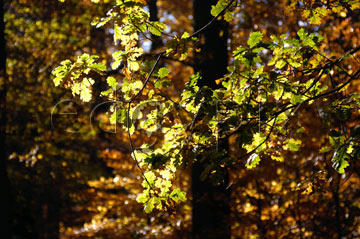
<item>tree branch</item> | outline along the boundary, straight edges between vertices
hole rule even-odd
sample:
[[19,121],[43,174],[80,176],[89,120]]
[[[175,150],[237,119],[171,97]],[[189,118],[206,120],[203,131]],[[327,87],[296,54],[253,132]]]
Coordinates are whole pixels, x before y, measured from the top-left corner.
[[128,103],[127,112],[127,132],[129,140],[131,151],[131,152],[133,155],[136,166],[140,169],[142,176],[151,188],[152,187],[145,175],[141,167],[140,166],[135,154],[134,146],[132,140],[130,130],[130,112],[131,104],[141,93],[145,88],[155,69],[162,56],[165,52],[161,52],[158,56],[157,59],[149,73],[144,83],[142,88],[138,91],[136,95],[131,98],[127,103]]
[[219,16],[223,15],[226,10],[230,7],[235,0],[232,0],[221,12],[214,17],[206,24],[198,30],[196,31],[190,35],[190,38],[198,34],[211,25]]
[[159,53],[157,59],[149,73],[142,87],[137,93],[137,94],[130,99],[127,103],[129,103],[129,104],[133,102],[141,93],[145,88],[156,67],[162,56],[165,52],[164,50],[163,52]]
[[313,100],[321,98],[334,93],[340,90],[353,81],[359,74],[360,76],[360,69],[354,73],[347,81],[340,86],[322,94],[317,95],[311,98],[309,98],[300,103],[292,105],[281,110],[274,114],[274,115],[278,115],[288,110],[300,105],[304,103],[306,103]]
[[278,115],[277,115],[273,117],[274,121],[271,127],[269,132],[263,142],[261,143],[252,150],[251,151],[244,154],[237,159],[239,160],[252,154],[255,153],[258,148],[262,146],[265,142],[269,140],[276,123],[276,118],[277,120]]

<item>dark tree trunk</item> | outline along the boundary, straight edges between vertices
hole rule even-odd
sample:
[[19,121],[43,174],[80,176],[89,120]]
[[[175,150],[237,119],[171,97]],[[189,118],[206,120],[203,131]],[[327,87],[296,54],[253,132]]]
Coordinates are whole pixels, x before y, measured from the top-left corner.
[[[202,76],[202,81],[198,82],[203,86],[208,86],[214,89],[218,87],[215,83],[215,80],[224,76],[227,72],[228,55],[227,51],[228,31],[228,24],[224,21],[219,21],[215,21],[197,36],[200,38],[200,46],[201,51],[199,53],[195,53],[195,63],[196,61],[195,71],[200,71]],[[217,1],[215,0],[194,0],[193,9],[194,7],[194,29],[195,31],[199,29],[209,22],[213,17],[210,13],[211,5],[215,5]]]
[[38,221],[41,225],[38,225],[39,239],[59,239],[59,233],[60,211],[60,197],[57,184],[53,183],[53,189],[49,189],[49,192],[44,196],[47,200],[39,206],[42,208],[38,211],[41,213],[40,217]]
[[[159,21],[158,14],[158,9],[156,4],[157,2],[157,0],[150,0],[149,2],[148,0],[148,4],[150,15],[150,21]],[[152,42],[151,47],[151,51],[155,50],[163,45],[163,43],[160,37],[155,35],[151,34],[151,38]]]
[[11,215],[12,208],[11,204],[10,191],[10,183],[7,174],[6,163],[7,165],[6,138],[6,50],[6,46],[4,36],[4,30],[5,26],[4,21],[4,15],[5,5],[3,0],[1,0],[1,7],[0,16],[1,20],[0,27],[0,46],[1,50],[0,55],[0,175],[0,179],[2,187],[0,195],[1,218],[0,225],[1,230],[0,232],[1,238],[7,239],[10,238],[10,231],[12,218]]
[[[206,161],[202,163],[197,162],[193,165],[192,176],[193,212],[192,210],[193,236],[194,239],[201,239],[205,238],[212,239],[225,239],[230,238],[231,234],[230,221],[230,208],[229,204],[230,198],[230,190],[226,188],[228,180],[226,177],[224,183],[218,186],[213,185],[208,178],[201,182],[200,175],[206,166]],[[200,43],[199,48],[202,50],[194,55],[196,65],[194,70],[201,73],[202,78],[199,82],[199,86],[207,86],[213,89],[217,88],[215,80],[225,75],[227,71],[228,53],[227,55],[228,24],[223,21],[216,21],[199,34]],[[213,18],[210,13],[211,5],[216,4],[217,0],[194,0],[194,31],[198,30]],[[220,147],[227,147],[226,143]]]

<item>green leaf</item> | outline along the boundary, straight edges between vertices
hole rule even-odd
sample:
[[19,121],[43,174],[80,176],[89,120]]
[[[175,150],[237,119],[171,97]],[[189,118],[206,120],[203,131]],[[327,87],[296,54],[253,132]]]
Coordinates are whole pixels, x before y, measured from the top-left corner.
[[146,213],[151,213],[154,208],[154,204],[155,202],[154,198],[150,198],[150,200],[145,204],[145,208],[144,209]]
[[86,53],[83,54],[77,58],[77,61],[80,62],[86,62],[90,57],[90,55]]
[[[250,145],[248,144],[244,146],[245,149],[249,152],[250,152],[256,148],[257,148],[257,152],[261,151],[265,146],[264,142],[266,138],[266,136],[262,133],[258,132],[252,135],[252,141],[248,143],[252,143]],[[255,157],[254,155],[253,157]]]
[[136,91],[140,90],[143,86],[143,82],[139,80],[140,81],[137,81],[133,82],[131,88],[132,86],[132,89]]
[[331,130],[329,134],[329,141],[331,145],[335,148],[337,148],[341,145],[342,145],[344,141],[344,137],[340,132],[333,130]]
[[80,94],[81,86],[81,84],[79,83],[74,83],[72,87],[71,88],[73,97],[74,96],[76,95],[74,94]]
[[114,27],[114,42],[116,45],[117,41],[117,40],[121,39],[122,31],[121,32],[121,27],[117,24],[115,24]]
[[122,61],[120,60],[116,60],[111,66],[113,70],[116,70],[120,65]]
[[295,46],[300,46],[299,40],[295,38],[290,38],[292,39],[286,39],[285,38],[284,43]]
[[316,45],[316,43],[310,38],[306,38],[304,41],[304,45],[306,46],[315,47]]
[[116,111],[112,113],[110,117],[110,119],[109,119],[111,124],[116,124],[117,120],[117,111]]
[[181,39],[186,39],[190,37],[189,33],[188,32],[184,32],[181,37]]
[[307,31],[306,33],[304,28],[301,28],[297,33],[297,34],[302,41],[304,41],[306,38],[308,34]]
[[149,29],[152,34],[157,36],[161,36],[162,31],[155,27],[151,25],[149,25]]
[[254,73],[254,76],[255,78],[260,76],[263,72],[264,66],[260,66],[259,69],[258,67]]
[[142,185],[145,188],[149,188],[153,186],[154,184],[155,178],[156,178],[155,174],[151,171],[148,171],[144,173],[144,179]]
[[211,11],[210,12],[212,16],[216,16],[220,14],[228,5],[229,3],[230,5],[231,0],[221,0],[217,1],[216,5],[214,5],[211,7]]
[[80,99],[85,102],[89,102],[90,101],[92,97],[91,92],[91,90],[87,88],[86,88],[82,90],[80,94]]
[[301,66],[303,65],[299,62],[295,61],[291,59],[289,59],[288,62],[291,66],[297,68]]
[[139,194],[136,199],[137,202],[142,203],[146,203],[149,198],[147,193],[143,192],[144,193]]
[[285,60],[279,59],[281,60],[279,60],[276,62],[275,67],[278,67],[276,68],[281,69],[287,64]]
[[117,85],[117,81],[113,76],[112,78],[111,76],[107,78],[107,82],[110,87],[114,89],[116,89]]
[[246,48],[241,46],[242,47],[239,47],[235,50],[233,52],[234,59],[238,60],[241,56],[243,52],[244,53],[247,49]]
[[295,139],[291,138],[288,143],[288,147],[290,151],[298,151],[300,149],[302,141],[299,139]]
[[335,150],[332,160],[333,164],[332,166],[341,174],[345,173],[345,168],[349,166],[349,162],[345,160],[350,158],[349,154],[347,154],[346,150],[348,149],[344,146],[343,146]]
[[310,23],[316,25],[322,24],[321,23],[321,18],[318,14],[314,14],[314,15],[310,17]]
[[95,63],[90,65],[89,64],[89,68],[96,71],[102,72],[106,70],[106,66],[103,64],[99,63]]
[[107,96],[114,91],[114,90],[110,88],[110,89],[103,91],[101,93],[102,96]]
[[235,14],[236,13],[232,12],[229,11],[224,14],[224,20],[228,22],[229,22],[234,18]]
[[154,85],[156,87],[154,88],[161,89],[163,87],[168,87],[172,85],[172,82],[168,80],[165,77],[164,79],[160,79],[156,81]]
[[259,31],[251,33],[249,38],[247,42],[247,43],[250,47],[251,48],[252,48],[258,44],[259,43],[260,43],[263,37],[263,34],[260,32]]
[[331,151],[332,149],[332,148],[328,146],[323,146],[325,147],[320,148],[319,152],[321,153],[325,153]]
[[124,123],[126,121],[127,115],[127,110],[123,108],[124,109],[115,109],[115,111],[111,114],[110,119],[109,118],[111,124],[116,124],[117,122],[120,123]]
[[169,71],[168,68],[164,67],[160,68],[158,72],[158,76],[161,78],[167,77],[169,75]]
[[80,82],[82,83],[77,83],[72,86],[72,90],[73,94],[80,94],[80,99],[85,102],[89,102],[91,100],[92,96],[91,94],[92,92],[91,88],[90,88],[93,83],[94,85],[94,80],[90,78],[85,78]]
[[146,32],[147,28],[147,27],[146,23],[144,23],[138,26],[141,31],[142,32]]
[[163,29],[166,29],[167,27],[164,23],[158,22],[149,22],[148,25],[149,30],[152,34],[157,36],[161,36]]
[[138,71],[140,68],[140,66],[138,62],[136,61],[132,61],[128,60],[127,63],[128,61],[128,69],[131,71]]
[[55,77],[53,81],[55,85],[55,86],[59,86],[61,82],[63,79],[62,77],[56,77],[56,79]]
[[296,133],[300,134],[305,132],[305,128],[303,127],[301,127],[297,129],[296,132]]
[[170,197],[172,199],[177,203],[180,201],[185,201],[186,199],[186,193],[177,188],[175,189],[171,192]]
[[154,88],[161,89],[163,85],[162,83],[164,83],[160,80],[159,80],[157,81],[156,81],[154,85],[156,87]]
[[291,97],[290,102],[295,105],[301,103],[302,101],[302,95],[300,95],[292,94]]

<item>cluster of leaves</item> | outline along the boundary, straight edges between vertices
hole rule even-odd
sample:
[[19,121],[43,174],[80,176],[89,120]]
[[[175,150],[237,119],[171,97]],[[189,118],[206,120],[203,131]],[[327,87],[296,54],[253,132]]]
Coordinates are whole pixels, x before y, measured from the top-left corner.
[[289,6],[289,10],[293,10],[299,7],[302,11],[302,15],[309,20],[310,24],[316,24],[316,25],[320,24],[322,19],[328,16],[328,15],[335,14],[341,17],[346,17],[348,12],[348,11],[355,10],[360,8],[360,4],[357,0],[334,1],[329,0],[311,1],[291,0]]
[[[148,31],[158,36],[167,27],[162,23],[149,21],[149,15],[144,8],[144,1],[136,0],[116,1],[116,3],[105,18],[95,20],[93,24],[100,28],[110,21],[114,21],[114,42],[120,41],[120,50],[113,53],[114,62],[111,68],[116,69],[123,63],[124,77],[121,82],[112,77],[106,78],[110,88],[101,94],[119,101],[112,109],[113,113],[110,120],[113,123],[121,123],[130,136],[135,133],[135,129],[146,131],[149,136],[156,133],[162,134],[164,144],[150,146],[145,144],[138,149],[132,149],[132,156],[143,172],[143,184],[144,192],[137,197],[138,201],[145,204],[145,211],[150,212],[155,208],[163,210],[186,199],[184,192],[171,188],[177,169],[187,163],[210,158],[209,165],[202,174],[202,179],[209,177],[220,178],[221,168],[226,167],[243,158],[247,158],[246,168],[255,168],[263,157],[269,157],[276,161],[284,161],[283,153],[297,151],[302,147],[302,140],[297,136],[303,133],[304,129],[301,125],[293,132],[286,127],[290,119],[294,116],[301,105],[313,106],[318,98],[324,98],[346,87],[359,73],[347,74],[349,80],[328,91],[328,84],[323,80],[325,75],[343,60],[329,61],[319,48],[323,36],[316,33],[309,33],[304,29],[297,30],[297,36],[292,38],[285,34],[278,36],[272,36],[265,42],[262,32],[253,32],[245,45],[233,50],[233,62],[228,68],[229,73],[217,81],[224,87],[216,90],[198,86],[199,74],[194,74],[184,88],[178,101],[169,100],[160,92],[171,85],[168,77],[170,72],[166,67],[155,70],[162,55],[179,57],[180,61],[185,60],[192,43],[198,39],[185,32],[181,37],[175,36],[167,42],[167,50],[159,54],[149,73],[147,64],[139,59],[144,50],[138,45],[139,34],[144,34]],[[71,75],[69,84],[74,94],[80,94],[80,98],[85,101],[90,100],[89,86],[94,82],[85,83],[88,78],[80,77],[83,73],[87,74],[90,70],[104,71],[106,66],[94,62],[95,58],[83,54],[74,65],[69,61],[65,61],[54,72],[56,86],[66,76]],[[345,134],[330,133],[331,148],[325,150],[334,150],[333,166],[341,174],[348,165],[348,160],[353,151],[354,140],[345,140]],[[225,20],[230,21],[235,13],[236,1],[221,0],[210,10],[215,17],[224,14]],[[244,155],[230,159],[223,151],[219,152],[218,147],[229,139],[231,135],[236,135],[238,144]],[[318,18],[325,14],[315,8],[316,19],[311,18],[309,23],[319,23]],[[141,94],[151,80],[155,87],[145,95]],[[182,118],[173,110],[177,108],[186,116]],[[357,8],[357,2],[347,2],[353,9]],[[334,12],[343,10],[336,8]],[[116,94],[119,87],[120,94]],[[353,98],[358,105],[357,98]],[[74,81],[79,78],[81,82]]]
[[84,77],[84,75],[89,75],[90,71],[94,71],[101,74],[106,70],[106,66],[100,63],[95,62],[99,57],[95,55],[90,56],[90,55],[85,53],[77,58],[77,62],[73,63],[69,60],[62,61],[60,66],[55,69],[52,73],[55,75],[54,82],[55,86],[59,86],[64,80],[66,81],[65,86],[71,87],[73,96],[79,95],[81,100],[85,102],[89,102],[92,96],[91,87],[94,83],[93,79],[89,77]]
[[140,68],[140,62],[136,59],[143,54],[143,49],[137,46],[138,38],[139,40],[138,33],[144,34],[148,31],[156,36],[160,36],[162,32],[166,27],[166,25],[157,21],[149,21],[149,13],[143,8],[147,1],[137,0],[127,0],[125,1],[117,1],[114,7],[107,12],[107,17],[96,19],[91,23],[97,27],[101,27],[110,21],[114,21],[114,42],[116,43],[120,41],[121,50],[114,52],[112,57],[116,60],[112,65],[112,69],[116,69],[120,66],[121,62],[126,62],[126,67],[122,70],[129,80],[131,78],[130,74],[139,70]]
[[[101,29],[91,28],[89,22],[96,16],[104,16],[115,1],[84,0],[66,0],[64,4],[49,1],[19,0],[5,3],[9,8],[5,13],[7,49],[7,114],[8,118],[6,148],[9,153],[8,172],[13,189],[15,214],[13,236],[20,238],[88,238],[92,237],[133,238],[189,238],[185,234],[191,230],[191,202],[187,201],[176,208],[176,215],[168,216],[177,200],[184,199],[184,194],[179,195],[178,187],[187,192],[187,198],[191,199],[189,175],[180,169],[196,160],[207,164],[200,177],[204,180],[210,178],[215,184],[224,179],[222,172],[229,170],[231,179],[227,191],[232,191],[231,212],[231,236],[239,238],[321,238],[356,237],[359,233],[359,161],[358,96],[359,84],[354,75],[358,68],[358,55],[353,52],[343,59],[344,53],[358,44],[360,33],[359,12],[345,6],[344,13],[328,14],[325,25],[311,26],[300,16],[286,10],[289,1],[243,1],[238,9],[233,2],[224,13],[232,12],[230,46],[233,51],[242,46],[247,50],[242,57],[247,58],[256,44],[265,44],[264,49],[256,53],[260,58],[257,63],[240,62],[235,67],[235,55],[231,60],[229,74],[237,74],[247,69],[252,73],[264,65],[261,75],[250,80],[239,76],[246,83],[242,91],[252,94],[250,106],[238,104],[234,100],[214,101],[210,98],[224,99],[223,89],[215,91],[199,87],[197,83],[206,80],[196,73],[191,77],[192,49],[198,50],[191,34],[175,36],[163,35],[162,40],[174,50],[160,60],[146,84],[145,80],[154,62],[147,53],[136,58],[140,69],[130,75],[135,81],[111,70],[106,74],[115,74],[107,78],[91,69],[72,82],[77,84],[86,77],[93,79],[92,100],[76,109],[72,103],[55,108],[54,125],[50,122],[50,112],[59,100],[71,97],[71,91],[55,87],[51,81],[51,71],[58,62],[82,51],[100,56],[102,63],[111,62],[113,49],[124,51],[123,45],[113,47],[113,24],[109,23]],[[116,102],[111,115],[96,114],[96,119],[115,124],[119,121],[127,131],[128,108],[126,102],[141,91],[131,105],[129,127],[135,147],[151,139],[157,139],[156,143],[140,146],[133,151],[152,186],[150,190],[146,181],[141,185],[141,172],[135,169],[127,148],[130,144],[125,131],[110,135],[103,131],[95,136],[95,130],[88,127],[89,110],[105,96]],[[173,1],[157,0],[159,15],[173,32],[191,32],[191,1]],[[263,92],[258,80],[267,72],[277,85],[281,75],[285,76],[284,92],[295,92],[299,96],[311,87],[304,95],[288,99],[280,89],[276,100],[274,93],[267,99],[281,108],[274,110],[273,106],[257,99]],[[285,117],[281,131],[277,123],[269,137],[269,115],[294,106],[276,117]],[[217,80],[218,84],[226,89],[231,82],[230,75]],[[138,35],[137,47],[143,47],[145,36],[149,37],[150,30]],[[306,9],[316,9],[323,1],[306,1]],[[298,52],[281,48],[291,46],[294,39],[301,45]],[[299,26],[305,26],[304,34],[311,37],[303,41],[298,34]],[[145,204],[147,213],[153,208],[151,215],[144,215],[142,204],[136,203],[137,196]],[[104,163],[115,173],[101,176]],[[268,36],[286,33],[285,37],[280,37],[277,44]],[[265,141],[257,154],[247,151]],[[310,85],[298,89],[296,83],[301,84],[313,80]],[[57,112],[77,112],[77,115],[56,115]],[[250,41],[251,46],[247,43],[250,32],[258,30]],[[171,152],[159,150],[168,142]],[[305,46],[312,38],[317,48]],[[79,130],[80,134],[66,133],[66,129]],[[343,4],[348,1],[325,1],[331,4]],[[189,56],[180,63],[179,59],[185,51]],[[71,73],[60,84],[71,82]],[[317,49],[320,35],[324,37],[321,47]],[[355,79],[342,88],[345,79]],[[221,143],[228,140],[230,147],[224,147]],[[178,128],[169,130],[174,121]],[[170,183],[169,192],[161,193]],[[119,68],[127,64],[126,56]],[[251,163],[259,160],[260,167]],[[303,10],[299,4],[294,11]],[[181,161],[170,161],[177,156]],[[158,211],[157,207],[169,212]],[[167,173],[172,175],[167,181]],[[222,15],[220,6],[217,11]]]
[[[221,0],[217,2],[216,5],[213,5],[210,12],[214,17],[218,16],[223,12],[224,12],[223,16],[225,21],[229,22],[233,19],[235,11],[234,11],[236,7],[237,1],[231,0]],[[227,10],[225,13],[224,10]]]
[[[138,36],[139,32],[145,34],[147,28],[153,35],[160,35],[165,27],[164,23],[149,21],[149,13],[143,9],[144,5],[144,1],[118,1],[112,9],[108,13],[106,18],[98,19],[92,22],[99,28],[110,21],[114,21],[114,42],[120,41],[121,50],[113,53],[114,62],[111,67],[116,70],[123,61],[124,65],[122,71],[125,76],[117,94],[117,80],[113,77],[108,77],[107,82],[110,88],[100,94],[116,100],[123,99],[123,101],[117,101],[116,105],[111,108],[113,112],[110,118],[110,122],[114,124],[118,123],[122,123],[124,128],[128,130],[130,134],[134,134],[136,120],[143,117],[141,110],[145,108],[149,105],[154,106],[159,98],[152,97],[153,93],[149,93],[149,100],[139,102],[136,106],[128,110],[125,106],[126,103],[131,103],[145,84],[141,81],[143,73],[139,72],[141,64],[137,59],[143,53],[143,49],[138,46]],[[135,151],[133,155],[134,159],[141,165],[146,164],[161,176],[155,180],[155,176],[154,172],[145,172],[143,185],[145,189],[143,194],[140,195],[138,200],[147,204],[146,211],[150,213],[156,204],[156,207],[162,210],[164,202],[165,208],[170,207],[174,202],[185,201],[185,193],[177,189],[170,191],[171,181],[176,170],[176,165],[179,165],[181,161],[179,151],[182,146],[183,131],[180,124],[173,125],[167,129],[160,126],[169,121],[169,113],[173,105],[171,101],[159,103],[158,108],[151,111],[147,116],[147,120],[139,123],[138,129],[145,129],[149,136],[160,129],[167,134],[163,135],[167,142],[162,147],[149,155],[142,150]],[[52,72],[56,77],[53,81],[57,87],[66,78],[66,85],[72,89],[73,94],[80,94],[80,99],[84,101],[91,101],[91,95],[90,87],[95,81],[84,76],[92,70],[102,73],[107,67],[99,63],[94,63],[97,57],[84,54],[73,64],[68,60],[63,61],[60,66]],[[170,71],[165,67],[158,69],[157,75],[158,79],[155,83],[155,87],[159,89],[168,86],[170,82],[166,79]],[[166,154],[172,160],[164,160],[163,169],[156,169],[159,164],[156,160],[150,160],[162,154]],[[178,44],[179,45],[189,37],[184,34]],[[174,148],[174,144],[179,145]]]
[[[243,107],[242,111],[236,117],[241,120],[236,124],[234,124],[232,130],[236,129],[247,118],[257,119],[259,126],[257,132],[255,131],[249,136],[251,144],[244,146],[250,156],[246,167],[253,168],[259,163],[259,154],[263,151],[273,155],[275,150],[271,149],[265,150],[266,146],[264,143],[269,138],[271,133],[276,130],[276,134],[280,141],[285,141],[287,133],[284,129],[284,125],[288,121],[288,117],[292,114],[291,110],[305,101],[310,101],[315,92],[318,94],[326,90],[326,87],[321,87],[321,83],[311,84],[316,81],[313,79],[302,83],[291,77],[293,71],[301,71],[301,68],[307,65],[306,62],[310,60],[308,51],[312,52],[316,50],[316,44],[321,38],[313,34],[306,34],[302,28],[298,33],[299,40],[295,38],[287,38],[285,34],[279,37],[271,36],[272,41],[262,42],[263,35],[259,32],[255,32],[251,34],[248,42],[248,47],[239,47],[233,52],[234,60],[234,65],[229,67],[230,73],[221,81],[226,90],[222,92],[224,96],[221,100],[231,101],[238,104],[238,108]],[[302,141],[290,138],[286,144],[282,143],[282,149],[285,150],[297,151],[300,147]],[[319,63],[322,59],[321,55],[315,55],[311,54],[311,60],[314,65]],[[266,51],[267,66],[263,63],[262,54]],[[282,160],[279,156],[271,155],[275,160]],[[264,67],[268,67],[269,71],[264,71]],[[309,92],[308,96],[303,92]],[[286,106],[283,109],[280,105]],[[243,106],[247,104],[247,109]]]
[[193,36],[190,36],[188,32],[184,32],[181,37],[176,36],[176,35],[170,40],[166,43],[167,48],[166,53],[167,56],[173,56],[177,58],[181,61],[185,60],[187,58],[190,46],[193,42],[197,41],[197,38]]

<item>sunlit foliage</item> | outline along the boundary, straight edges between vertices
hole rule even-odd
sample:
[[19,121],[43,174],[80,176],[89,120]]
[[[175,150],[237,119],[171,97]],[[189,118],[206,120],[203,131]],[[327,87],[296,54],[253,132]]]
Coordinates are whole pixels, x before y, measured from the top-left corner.
[[[354,0],[280,1],[252,1],[220,0],[210,9],[213,17],[230,23],[228,73],[215,81],[219,88],[200,87],[201,72],[193,72],[194,52],[200,51],[197,44],[204,40],[197,34],[211,27],[211,22],[198,32],[193,32],[191,25],[191,1],[157,1],[160,21],[151,21],[147,0],[79,1],[78,18],[66,15],[55,8],[51,18],[34,21],[25,14],[36,15],[30,10],[31,2],[24,9],[22,1],[11,5],[6,16],[8,40],[17,44],[8,44],[11,53],[7,64],[10,84],[9,101],[20,98],[13,111],[32,113],[37,112],[38,120],[25,129],[23,151],[13,146],[10,159],[43,172],[40,162],[44,160],[44,167],[52,168],[50,175],[60,173],[66,168],[77,169],[72,173],[65,173],[63,177],[75,178],[79,184],[87,186],[84,190],[75,192],[68,188],[60,189],[71,198],[78,198],[74,206],[82,215],[80,222],[71,224],[71,219],[60,222],[60,233],[66,238],[108,237],[186,238],[190,230],[191,211],[188,168],[196,161],[206,161],[207,166],[199,176],[202,180],[209,179],[215,184],[224,183],[223,170],[230,171],[230,182],[228,186],[232,191],[232,234],[237,238],[353,238],[359,235],[359,174],[360,134],[359,121],[360,35],[359,2]],[[58,134],[44,127],[43,115],[61,95],[68,94],[94,107],[105,101],[111,102],[107,108],[96,115],[99,125],[96,129],[85,126],[89,118],[79,117],[80,122],[61,122],[82,133],[80,137]],[[88,152],[70,148],[69,137],[73,140],[75,146],[84,141],[84,149],[92,143],[97,159],[113,169],[110,174],[85,176],[88,170],[98,170],[90,163],[91,169],[79,169],[88,161]],[[31,93],[31,89],[53,99],[45,106]],[[152,51],[148,48],[153,36],[161,37],[163,45]],[[40,129],[34,143],[29,143],[33,134],[25,130]],[[104,131],[116,128],[119,132],[104,137]],[[72,6],[76,1],[62,1],[57,6]],[[101,37],[88,38],[91,31],[100,31]],[[21,124],[17,122],[8,129],[16,133]],[[70,30],[74,21],[79,21],[80,29]],[[52,79],[55,85],[70,89],[65,92],[50,84]],[[30,82],[24,84],[15,82],[22,77]],[[13,173],[13,181],[20,177],[16,168]],[[229,143],[229,148],[218,148],[225,142]],[[113,147],[109,141],[122,143]],[[12,141],[19,140],[18,132]],[[88,203],[80,200],[89,197]],[[44,48],[51,41],[51,47]],[[43,178],[34,181],[42,182]]]

